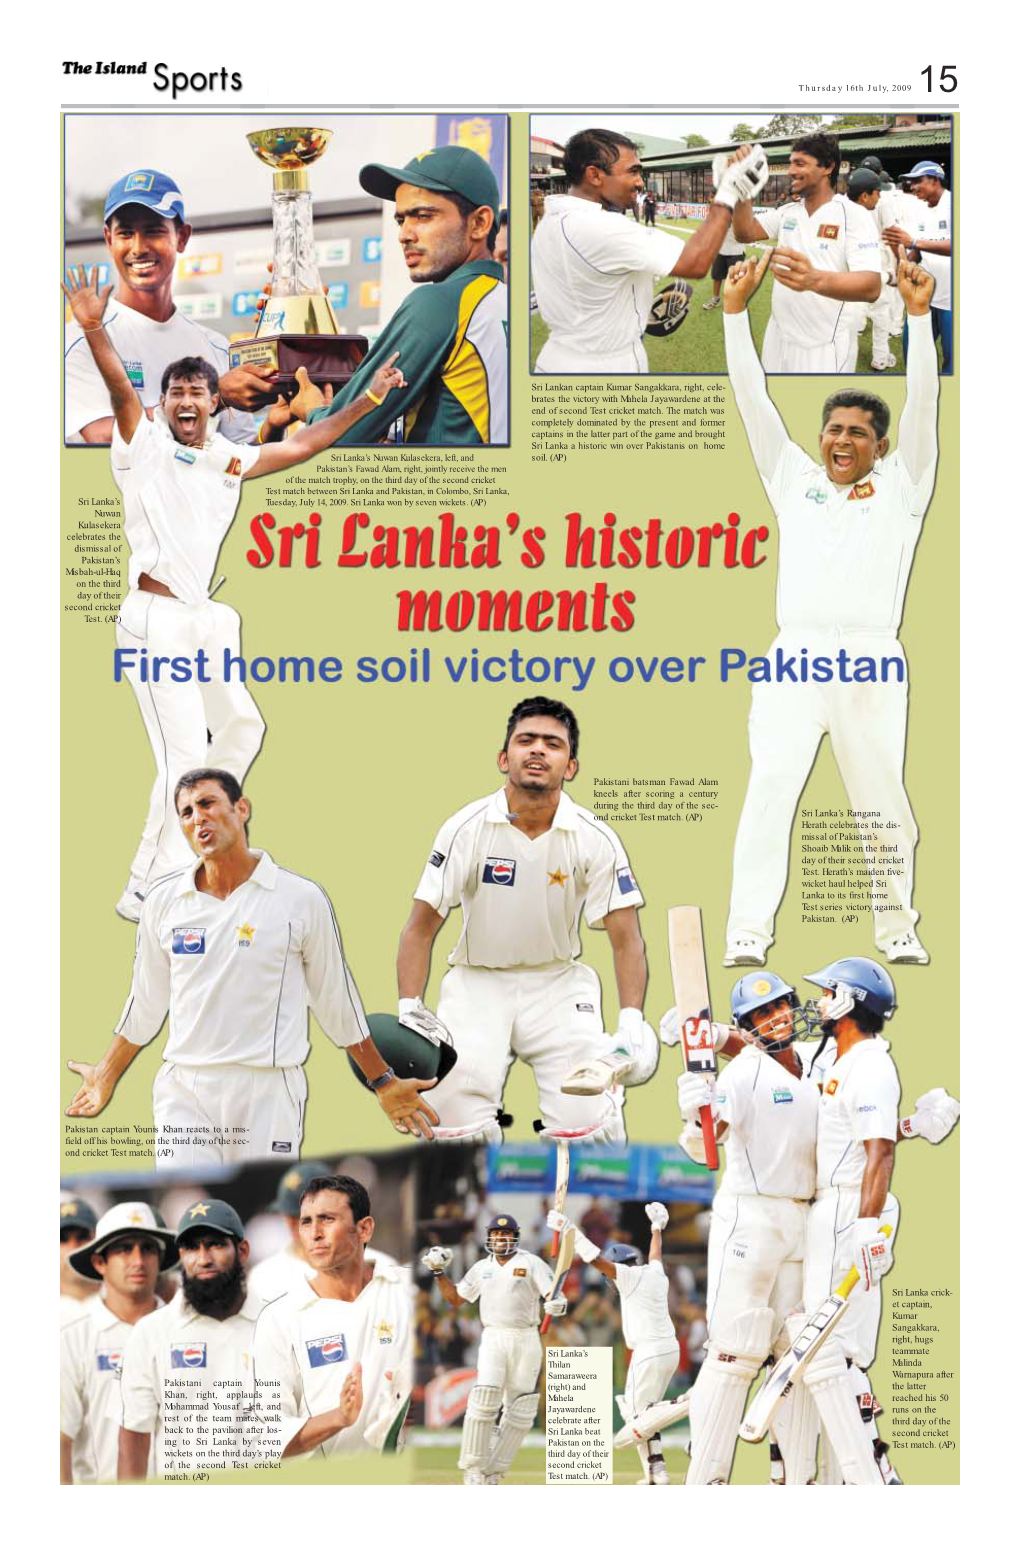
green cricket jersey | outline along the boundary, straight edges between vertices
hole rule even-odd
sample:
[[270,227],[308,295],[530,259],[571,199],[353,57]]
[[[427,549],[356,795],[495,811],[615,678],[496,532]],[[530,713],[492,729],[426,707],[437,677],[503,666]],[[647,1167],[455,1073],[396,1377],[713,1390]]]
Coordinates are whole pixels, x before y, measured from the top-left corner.
[[355,374],[329,405],[309,414],[310,423],[345,406],[368,388],[375,370],[396,351],[408,387],[390,391],[384,401],[336,440],[335,445],[374,443],[385,440],[392,424],[398,424],[398,438],[414,444],[506,444],[508,436],[507,290],[499,263],[489,259],[467,262],[439,283],[420,283],[409,293],[368,352]]

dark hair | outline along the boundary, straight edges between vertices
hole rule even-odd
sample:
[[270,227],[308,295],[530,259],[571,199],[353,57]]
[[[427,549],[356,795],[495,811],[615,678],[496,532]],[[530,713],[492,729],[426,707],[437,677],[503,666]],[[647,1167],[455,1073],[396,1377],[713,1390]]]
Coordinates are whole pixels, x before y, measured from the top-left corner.
[[857,408],[870,413],[878,440],[885,438],[888,432],[890,420],[890,410],[888,404],[880,397],[870,392],[856,389],[844,389],[831,394],[826,400],[823,407],[822,424],[823,430],[832,412],[839,408]]
[[504,228],[508,229],[509,221],[509,212],[507,207],[503,207],[499,213],[498,225],[500,229]]
[[213,781],[219,784],[234,806],[242,796],[242,787],[231,773],[221,769],[207,768],[199,768],[182,775],[176,785],[174,793],[174,807],[176,812],[180,792],[194,787],[204,781]]
[[371,1215],[371,1202],[367,1191],[361,1183],[352,1177],[343,1175],[336,1176],[331,1175],[311,1179],[305,1187],[300,1198],[302,1202],[307,1196],[329,1191],[337,1192],[347,1197],[354,1221],[357,1222]]
[[838,140],[830,134],[818,132],[800,137],[791,144],[791,153],[797,151],[813,157],[823,166],[831,163],[830,181],[834,184],[840,165],[840,150]]
[[507,750],[512,735],[517,725],[521,720],[533,717],[547,717],[555,719],[564,726],[568,734],[571,759],[576,759],[579,745],[579,728],[577,719],[571,709],[561,702],[542,696],[537,696],[522,700],[513,709],[508,720],[503,750]]
[[[478,208],[491,208],[491,205],[474,205],[462,195],[450,189],[442,189],[443,196],[455,205],[464,221]],[[497,231],[499,222],[498,213],[493,210],[494,220],[487,233],[487,245],[490,252],[494,251]]]
[[588,166],[595,166],[604,171],[609,172],[623,149],[638,151],[638,145],[619,133],[598,129],[586,129],[575,134],[568,139],[564,152],[564,168],[569,186],[576,186],[582,182]]
[[217,373],[205,359],[193,356],[187,356],[169,364],[164,371],[161,382],[161,394],[165,394],[173,380],[205,379],[211,395],[216,395],[219,389],[219,381]]
[[885,1021],[882,1016],[869,1009],[862,1004],[855,1003],[849,1015],[861,1031],[870,1034],[879,1034],[885,1026]]
[[[104,229],[109,229],[114,218],[118,216],[124,208],[130,207],[141,208],[153,213],[159,212],[152,209],[150,205],[142,204],[123,204],[113,211],[104,220]],[[161,216],[161,218],[171,218],[174,225],[175,233],[179,234],[184,222],[180,216],[175,213],[171,216]]]

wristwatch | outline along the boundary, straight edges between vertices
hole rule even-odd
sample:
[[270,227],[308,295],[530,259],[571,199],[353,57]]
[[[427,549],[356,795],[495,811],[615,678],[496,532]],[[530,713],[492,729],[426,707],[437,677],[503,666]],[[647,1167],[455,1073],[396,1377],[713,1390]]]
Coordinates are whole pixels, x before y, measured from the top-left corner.
[[369,1080],[368,1085],[369,1090],[376,1092],[390,1082],[396,1080],[396,1075],[392,1068],[388,1068],[385,1072],[375,1079]]

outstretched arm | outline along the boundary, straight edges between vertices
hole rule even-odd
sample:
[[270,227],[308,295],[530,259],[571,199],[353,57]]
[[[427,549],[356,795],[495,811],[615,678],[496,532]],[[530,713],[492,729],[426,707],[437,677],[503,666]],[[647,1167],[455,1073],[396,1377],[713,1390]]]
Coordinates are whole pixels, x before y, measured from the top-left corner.
[[906,369],[907,395],[899,426],[898,449],[909,477],[916,486],[931,469],[937,458],[938,361],[930,321],[930,304],[935,285],[934,277],[917,264],[903,261],[899,265],[898,286],[908,314],[909,344]]
[[760,476],[767,482],[773,477],[788,440],[785,426],[766,389],[765,375],[753,343],[746,306],[764,277],[772,257],[772,249],[768,247],[759,262],[747,261],[736,263],[729,270],[723,292],[724,325],[727,365],[730,380]]
[[79,265],[76,273],[72,268],[67,271],[69,283],[61,285],[73,315],[81,328],[110,396],[117,427],[125,443],[129,443],[143,414],[142,406],[120,358],[106,334],[103,317],[112,288],[111,284],[100,291],[98,285],[98,265],[93,266],[91,279],[86,278],[84,266]]
[[[243,476],[247,478],[265,475],[300,463],[319,453],[333,443],[362,418],[382,404],[391,389],[403,388],[406,384],[402,372],[393,366],[399,352],[394,352],[384,365],[376,371],[367,389],[337,412],[303,428],[281,442],[264,445],[257,460]],[[296,373],[301,393],[307,393],[312,389],[305,368],[299,367]],[[318,405],[327,405],[327,399],[321,396]]]

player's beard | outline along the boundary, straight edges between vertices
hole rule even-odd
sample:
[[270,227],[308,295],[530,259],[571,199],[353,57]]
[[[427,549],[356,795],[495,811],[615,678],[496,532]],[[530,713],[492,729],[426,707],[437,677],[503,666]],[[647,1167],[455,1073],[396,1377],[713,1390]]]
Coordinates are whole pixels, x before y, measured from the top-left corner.
[[424,260],[428,271],[420,267],[407,269],[412,283],[441,282],[463,264],[466,260],[468,248],[465,222],[460,232],[432,245]]
[[245,1269],[241,1260],[235,1259],[234,1264],[227,1270],[221,1272],[214,1277],[201,1279],[192,1278],[182,1273],[182,1289],[185,1300],[196,1312],[205,1313],[210,1309],[226,1309],[236,1302],[244,1301]]

